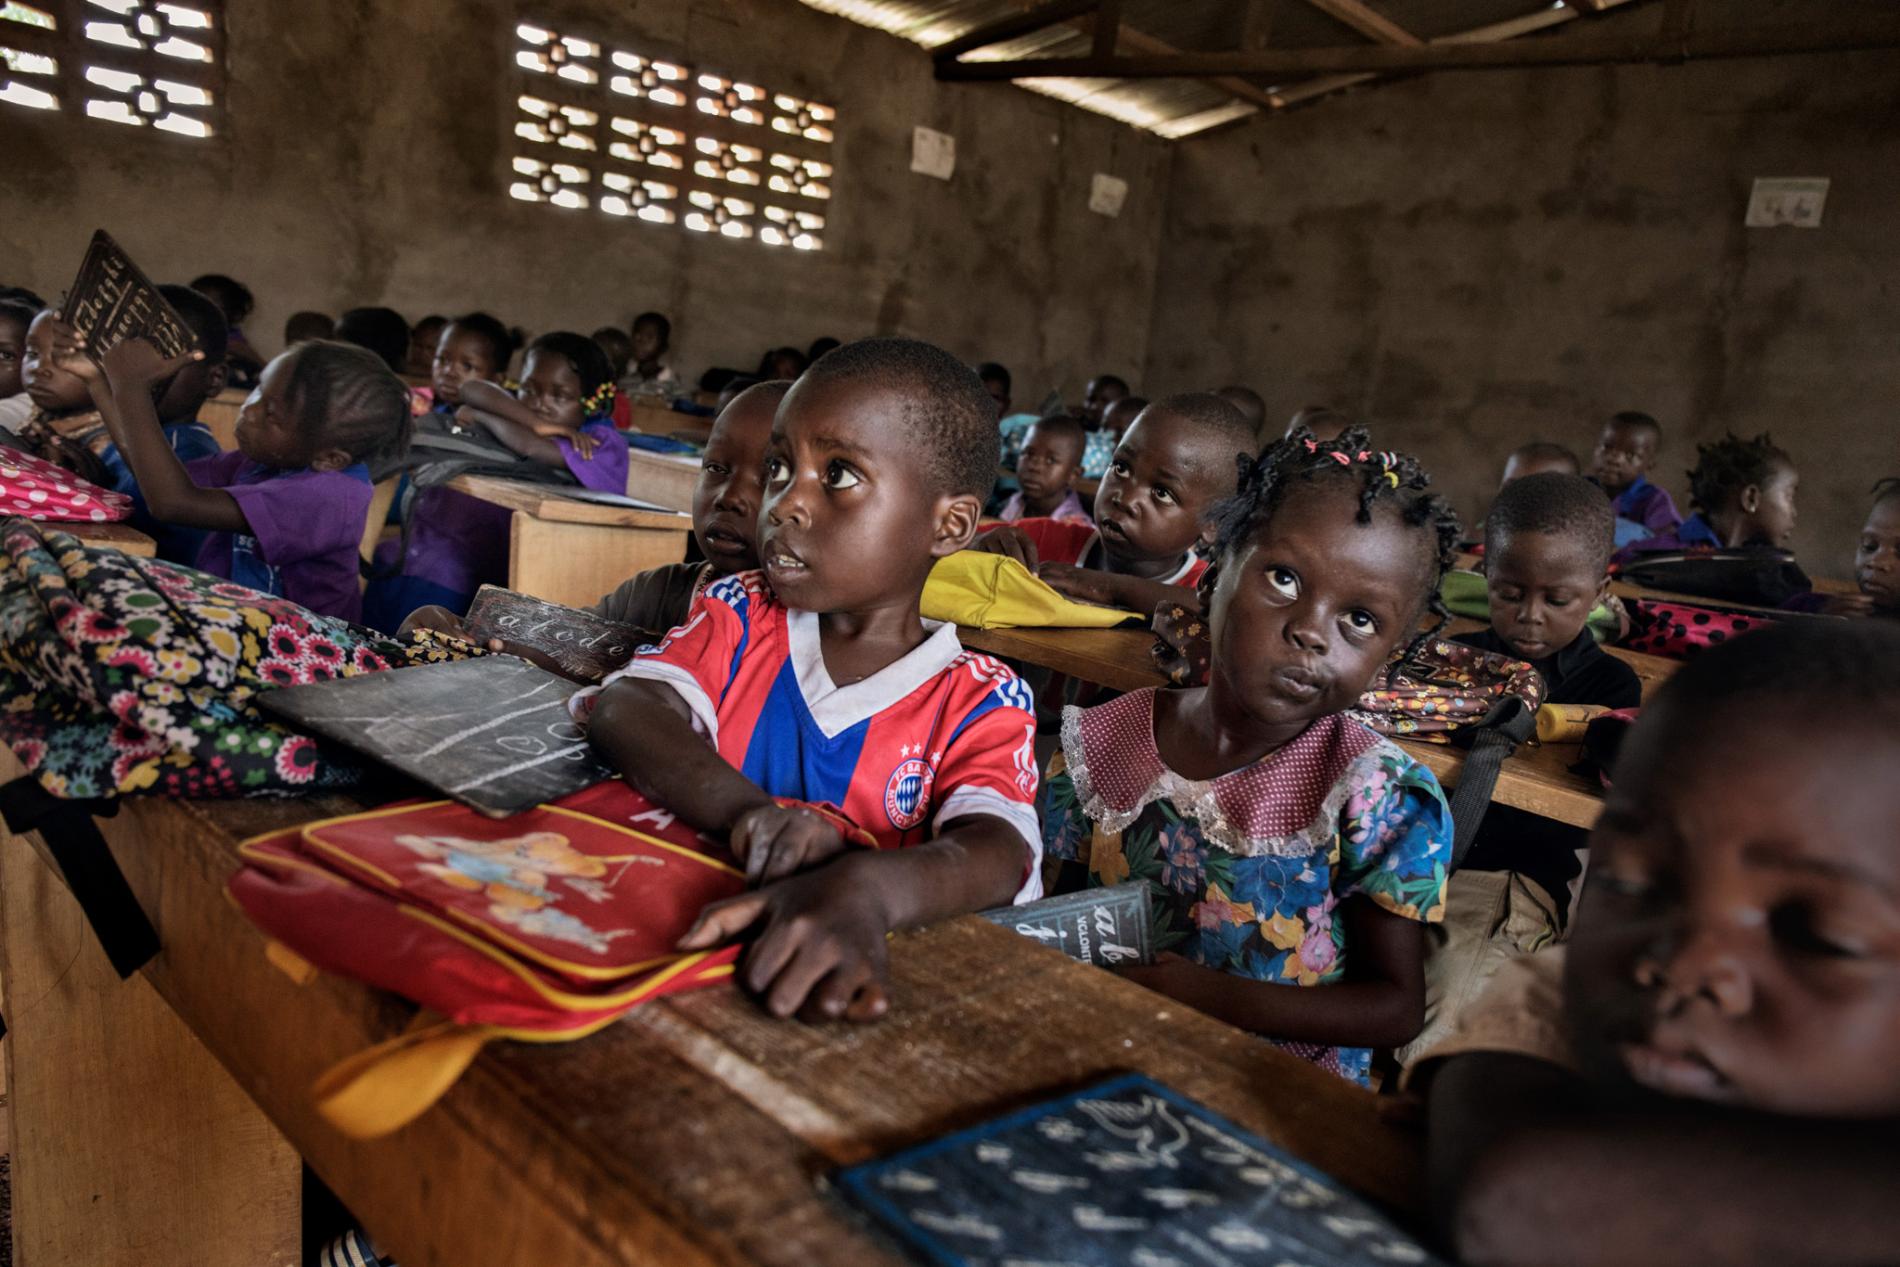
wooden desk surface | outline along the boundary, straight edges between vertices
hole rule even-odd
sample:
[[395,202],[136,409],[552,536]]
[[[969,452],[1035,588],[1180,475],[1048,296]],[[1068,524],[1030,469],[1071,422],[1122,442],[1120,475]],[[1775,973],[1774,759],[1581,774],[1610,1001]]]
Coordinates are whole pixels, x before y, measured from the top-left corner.
[[[143,976],[372,1233],[408,1267],[480,1267],[485,1264],[896,1264],[899,1260],[833,1204],[817,1184],[829,1169],[935,1136],[1115,1070],[1140,1069],[1203,1101],[1381,1201],[1416,1211],[1420,1160],[1416,1136],[1379,1118],[1375,1097],[1232,1028],[970,916],[897,938],[890,947],[895,1006],[886,1021],[864,1027],[773,1022],[730,986],[655,1001],[591,1038],[561,1045],[492,1044],[437,1107],[387,1139],[352,1143],[314,1115],[308,1088],[332,1063],[401,1031],[413,1010],[397,998],[327,975],[300,987],[266,961],[263,939],[222,895],[241,838],[351,808],[341,797],[296,802],[179,802],[137,798],[101,825],[165,948]],[[16,1061],[16,1103],[58,1113],[26,1080]],[[33,935],[17,924],[5,930],[9,949]]]
[[681,513],[614,506],[562,496],[560,487],[482,475],[460,475],[448,482],[448,487],[496,505],[523,512],[546,521],[618,527],[667,528],[690,531],[691,517]]
[[66,532],[90,546],[111,547],[133,556],[149,558],[155,556],[155,540],[148,535],[123,523],[109,522],[105,523],[46,523],[41,526],[47,530]]
[[[1146,629],[983,629],[959,628],[959,637],[966,646],[1050,669],[1121,691],[1160,685],[1164,680],[1148,654],[1155,637]],[[1568,769],[1579,760],[1578,745],[1525,745],[1502,766],[1491,800],[1587,829],[1593,825],[1603,805],[1600,786]],[[1447,788],[1455,786],[1462,769],[1464,752],[1449,746],[1401,739],[1399,746],[1431,768]]]

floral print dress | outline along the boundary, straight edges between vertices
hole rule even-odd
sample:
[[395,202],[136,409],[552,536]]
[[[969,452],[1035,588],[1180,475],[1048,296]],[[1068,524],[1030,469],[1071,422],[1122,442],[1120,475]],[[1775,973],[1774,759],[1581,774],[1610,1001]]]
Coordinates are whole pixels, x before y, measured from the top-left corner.
[[[1047,856],[1087,864],[1091,885],[1147,880],[1153,900],[1157,945],[1202,965],[1253,979],[1295,986],[1325,985],[1344,979],[1349,950],[1337,908],[1346,898],[1361,894],[1392,914],[1423,923],[1442,920],[1453,832],[1449,809],[1433,773],[1391,743],[1343,715],[1328,716],[1261,761],[1210,780],[1189,780],[1168,769],[1157,750],[1153,728],[1154,688],[1085,710],[1071,707],[1064,714],[1061,755],[1044,788],[1042,811]],[[1367,1082],[1371,1050],[1286,1042],[1278,1044],[1362,1085]]]

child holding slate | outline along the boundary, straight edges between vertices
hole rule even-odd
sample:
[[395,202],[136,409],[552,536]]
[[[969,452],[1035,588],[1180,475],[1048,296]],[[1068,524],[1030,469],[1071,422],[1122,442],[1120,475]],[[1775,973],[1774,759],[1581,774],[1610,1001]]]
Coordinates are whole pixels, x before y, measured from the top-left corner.
[[1900,1236],[1900,918],[1900,783],[1900,630],[1879,621],[1782,623],[1707,649],[1664,684],[1625,743],[1592,843],[1593,863],[1570,942],[1513,963],[1413,1076],[1429,1078],[1431,1200],[1461,1261],[1477,1264],[1859,1264],[1892,1261]]
[[[638,790],[700,830],[726,837],[759,890],[708,907],[680,947],[700,950],[756,929],[738,976],[775,1013],[870,1020],[886,1010],[885,939],[890,930],[1039,894],[1034,725],[1027,689],[998,661],[962,650],[953,626],[928,627],[918,613],[923,585],[934,561],[965,547],[974,535],[998,457],[995,406],[972,371],[938,347],[895,338],[865,340],[828,352],[787,392],[774,423],[757,539],[764,570],[727,577],[707,588],[686,624],[578,697],[594,746]],[[846,848],[837,829],[818,815],[777,804],[778,797],[829,804],[877,839],[879,849]]]
[[[462,405],[454,412],[457,423],[487,432],[522,461],[567,471],[582,487],[624,495],[628,476],[628,445],[609,420],[614,392],[606,355],[590,338],[559,330],[539,337],[528,347],[518,396],[482,378],[462,378],[455,386]],[[368,621],[376,627],[393,631],[417,608],[434,604],[460,615],[482,585],[506,583],[510,510],[441,486],[418,490],[407,513],[412,521],[404,549],[390,543],[378,552],[378,565],[393,572],[400,557],[401,572],[375,578],[364,601]]]
[[1169,397],[1146,407],[1121,440],[1094,502],[1094,523],[1032,518],[987,531],[972,548],[1015,557],[1068,597],[1151,615],[1160,603],[1180,601],[1184,587],[1194,586],[1208,565],[1194,551],[1206,536],[1205,516],[1210,506],[1231,487],[1234,460],[1255,448],[1255,433],[1239,410],[1213,394],[1199,393]]
[[1460,526],[1412,457],[1369,451],[1361,428],[1324,443],[1302,428],[1243,465],[1239,494],[1214,511],[1216,571],[1204,585],[1213,653],[1207,685],[1187,690],[1140,690],[1094,708],[1064,711],[1061,772],[1050,779],[1043,807],[1047,850],[1054,857],[1084,863],[1095,885],[1145,878],[1154,896],[1161,961],[1123,974],[1196,1009],[1271,1038],[1348,1079],[1366,1082],[1372,1048],[1401,1045],[1419,1031],[1424,1003],[1422,923],[1441,920],[1453,835],[1449,809],[1430,770],[1346,715],[1397,649],[1412,637],[1456,551]]
[[[759,567],[756,543],[757,519],[762,496],[764,459],[776,408],[791,384],[783,380],[749,386],[720,412],[709,435],[693,500],[693,532],[705,561],[664,565],[635,575],[588,610],[601,618],[658,635],[683,623],[706,587],[721,577]],[[441,606],[426,606],[409,615],[399,633],[423,626],[466,638],[463,620]],[[559,666],[531,649],[495,639],[487,642],[491,651],[519,654],[559,673]]]
[[127,339],[108,350],[101,368],[86,353],[83,339],[67,328],[53,351],[61,368],[86,382],[155,520],[209,530],[195,566],[244,586],[290,599],[323,615],[359,619],[358,552],[371,495],[367,461],[383,456],[392,445],[407,447],[409,428],[406,388],[373,354],[348,345],[313,340],[272,359],[238,416],[237,451],[182,463],[160,430],[152,389],[204,354],[199,351],[168,361],[143,339]]

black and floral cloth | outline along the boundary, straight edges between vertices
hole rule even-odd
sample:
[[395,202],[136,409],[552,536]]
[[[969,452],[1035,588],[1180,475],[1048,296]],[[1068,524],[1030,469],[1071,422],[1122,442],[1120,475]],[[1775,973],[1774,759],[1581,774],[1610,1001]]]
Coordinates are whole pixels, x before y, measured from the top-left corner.
[[267,718],[254,702],[262,691],[417,664],[462,658],[476,649],[435,641],[406,643],[186,567],[131,556],[19,518],[0,519],[0,737],[51,795],[77,800],[148,792],[181,797],[226,797],[335,789],[359,782],[364,769],[354,758]]

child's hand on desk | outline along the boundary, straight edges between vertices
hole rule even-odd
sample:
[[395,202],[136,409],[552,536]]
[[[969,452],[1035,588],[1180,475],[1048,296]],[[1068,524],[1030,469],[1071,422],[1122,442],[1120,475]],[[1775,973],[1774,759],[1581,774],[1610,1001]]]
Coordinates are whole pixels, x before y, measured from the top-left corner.
[[729,845],[744,867],[748,884],[761,885],[778,880],[844,852],[847,847],[838,829],[823,817],[810,811],[767,803],[739,815],[729,834]]
[[147,389],[170,378],[187,365],[203,359],[202,351],[193,349],[177,357],[166,358],[147,340],[135,337],[122,340],[103,355],[102,364],[106,376],[115,388]]
[[1863,617],[1871,615],[1874,610],[1874,601],[1870,596],[1860,593],[1850,594],[1830,594],[1825,597],[1819,610],[1822,614],[1845,617]]
[[888,924],[875,883],[851,873],[857,858],[848,857],[815,873],[802,875],[707,906],[677,947],[685,951],[709,950],[756,927],[760,930],[739,966],[739,982],[760,996],[768,1011],[781,1018],[798,1013],[808,1020],[841,1019],[868,1021],[881,1017],[889,1005],[886,942]]
[[1058,592],[1076,601],[1112,606],[1118,602],[1111,575],[1100,571],[1059,562],[1047,562],[1034,569],[1038,577]]
[[1015,559],[1033,572],[1037,569],[1039,559],[1036,543],[1019,529],[1005,525],[978,536],[969,548],[976,551],[1003,554]]

